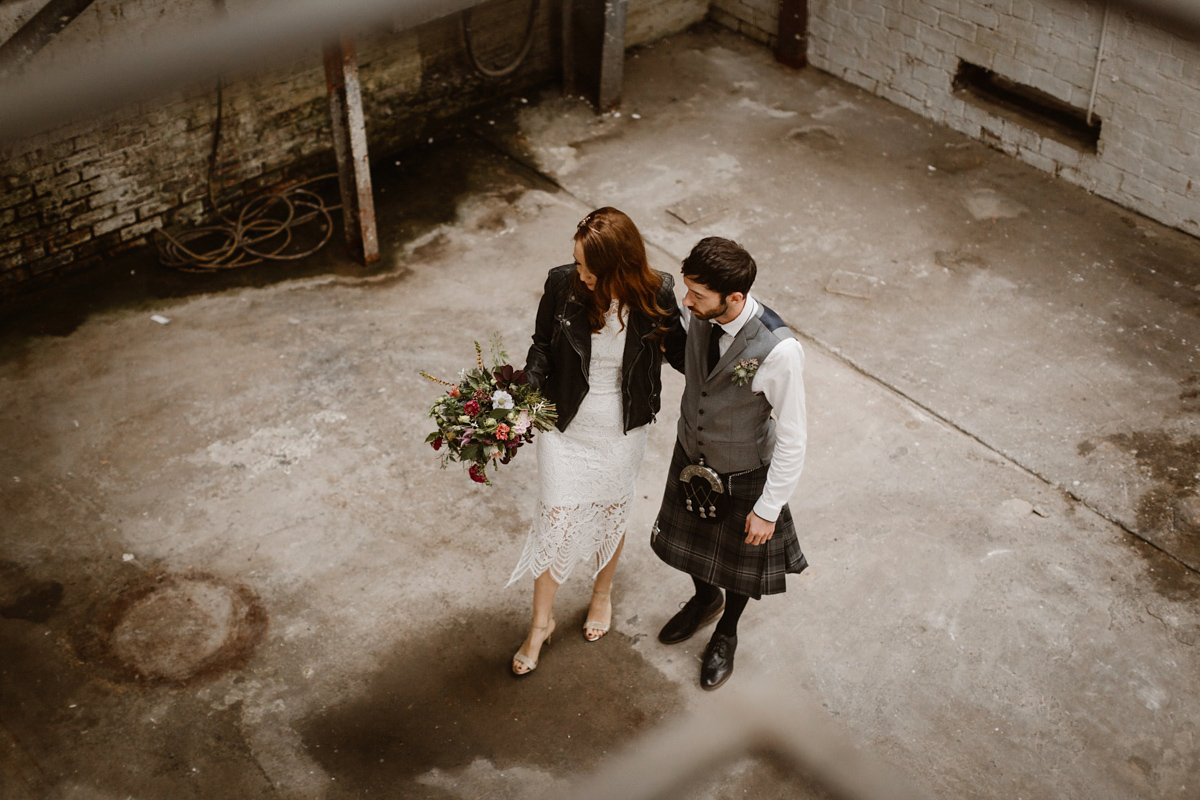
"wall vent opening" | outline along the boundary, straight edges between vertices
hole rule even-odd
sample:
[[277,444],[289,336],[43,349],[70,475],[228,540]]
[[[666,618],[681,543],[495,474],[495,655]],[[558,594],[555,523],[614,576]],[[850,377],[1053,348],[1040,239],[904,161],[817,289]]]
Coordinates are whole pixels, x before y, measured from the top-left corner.
[[1086,110],[1070,105],[1035,88],[1012,81],[986,68],[961,60],[952,84],[955,95],[998,116],[1030,129],[1042,136],[1053,139],[1087,153],[1096,153],[1101,131],[1101,120],[1094,112],[1090,126],[1086,118]]

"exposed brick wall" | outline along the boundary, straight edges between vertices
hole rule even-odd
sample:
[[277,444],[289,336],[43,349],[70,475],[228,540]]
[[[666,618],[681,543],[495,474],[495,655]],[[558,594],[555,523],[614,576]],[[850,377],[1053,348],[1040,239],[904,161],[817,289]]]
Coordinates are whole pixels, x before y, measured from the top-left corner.
[[[63,272],[80,269],[106,255],[146,244],[153,229],[201,222],[209,214],[207,177],[217,94],[212,90],[164,99],[97,121],[74,124],[8,147],[0,155],[0,297]],[[500,82],[481,77],[468,64],[462,49],[457,17],[449,17],[407,32],[382,32],[356,42],[369,142],[376,156],[415,143],[439,120],[509,92],[517,92],[559,76],[557,2],[542,2],[533,47],[521,69]],[[215,185],[218,202],[224,206],[295,175],[313,175],[332,167],[332,145],[321,55],[315,52],[303,62],[232,84],[224,88],[222,138],[218,154]],[[32,67],[85,62],[99,52],[153,36],[158,24],[209,18],[212,0],[98,0],[40,53]],[[519,45],[530,0],[498,0],[476,10],[476,51],[483,63],[504,64]],[[708,0],[630,0],[627,35],[629,46],[656,40],[704,18]],[[0,40],[8,38],[42,3],[0,4]]]
[[627,10],[626,41],[627,48],[650,43],[662,38],[668,32],[678,32],[704,19],[709,9],[709,0],[630,0]]
[[774,48],[778,31],[779,0],[712,0],[711,4],[710,15],[713,20],[729,28]]
[[[1103,123],[1098,153],[1087,153],[984,110],[952,93],[951,82],[961,58],[1082,109],[1088,105],[1102,24],[1103,3],[1067,0],[809,0],[809,63],[929,118],[985,141],[1028,163],[1171,226],[1200,236],[1200,43],[1174,35],[1153,24],[1113,9],[1094,109]],[[733,16],[739,25],[760,25],[760,15],[768,5],[778,14],[778,3],[771,0],[714,0],[714,19]]]

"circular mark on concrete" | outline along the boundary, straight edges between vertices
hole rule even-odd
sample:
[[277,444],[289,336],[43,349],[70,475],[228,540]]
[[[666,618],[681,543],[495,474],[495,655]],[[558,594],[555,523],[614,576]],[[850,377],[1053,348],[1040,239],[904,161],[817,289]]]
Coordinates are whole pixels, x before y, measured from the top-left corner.
[[207,574],[164,574],[140,581],[126,588],[109,607],[101,621],[101,644],[108,661],[127,679],[181,685],[213,677],[244,665],[266,629],[267,617],[257,595],[245,585],[227,583]]

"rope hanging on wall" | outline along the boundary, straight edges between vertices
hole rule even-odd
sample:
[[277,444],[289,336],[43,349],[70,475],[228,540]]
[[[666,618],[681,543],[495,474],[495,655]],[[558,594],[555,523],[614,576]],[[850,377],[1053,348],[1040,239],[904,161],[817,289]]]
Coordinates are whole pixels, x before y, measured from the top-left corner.
[[[337,177],[336,173],[326,174],[284,190],[254,198],[244,204],[236,217],[231,218],[221,211],[215,200],[214,177],[223,124],[223,81],[218,80],[213,139],[208,161],[207,189],[212,210],[219,222],[177,234],[160,229],[156,231],[160,262],[165,266],[189,272],[208,272],[243,267],[267,261],[302,259],[318,251],[328,242],[333,230],[331,211],[341,209],[341,205],[326,205],[319,194],[304,187],[314,182]],[[486,66],[479,61],[471,41],[470,9],[464,10],[459,18],[465,52],[474,68],[486,77],[499,78],[514,73],[525,60],[532,46],[541,0],[530,0],[528,18],[521,47],[510,64],[498,69]],[[317,221],[323,230],[317,244],[295,250],[293,233],[301,227]]]
[[[189,272],[206,272],[243,267],[266,261],[297,260],[311,255],[321,249],[332,235],[333,221],[329,212],[341,207],[326,205],[319,194],[303,187],[320,180],[336,178],[337,174],[326,174],[279,192],[254,198],[243,205],[236,218],[229,220],[223,216],[221,223],[192,229],[176,236],[159,229],[160,237],[157,241],[161,263],[165,266]],[[318,220],[323,230],[317,244],[295,249],[294,234],[301,227]]]
[[[160,229],[156,231],[160,262],[164,266],[188,272],[208,272],[243,267],[263,262],[302,259],[318,251],[328,242],[333,230],[331,211],[341,209],[341,205],[327,205],[319,194],[305,187],[318,181],[336,178],[337,173],[329,173],[247,201],[234,218],[222,212],[215,198],[214,178],[223,126],[223,80],[218,79],[213,137],[208,160],[207,189],[211,210],[220,222],[175,234]],[[297,249],[294,245],[294,232],[315,221],[321,225],[318,244]]]
[[540,0],[530,0],[530,6],[528,19],[523,42],[520,49],[512,62],[503,68],[495,69],[487,67],[480,62],[474,51],[471,40],[470,16],[472,12],[469,8],[462,12],[460,18],[460,25],[465,51],[470,61],[476,70],[487,77],[497,78],[506,76],[514,72],[523,62],[531,49]]

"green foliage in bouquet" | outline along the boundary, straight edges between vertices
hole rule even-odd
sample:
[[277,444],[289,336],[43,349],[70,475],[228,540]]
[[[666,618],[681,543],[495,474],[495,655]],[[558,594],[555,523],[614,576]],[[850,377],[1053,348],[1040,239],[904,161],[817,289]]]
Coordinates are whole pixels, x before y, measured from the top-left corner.
[[533,441],[535,430],[547,431],[555,425],[557,414],[554,405],[546,402],[540,392],[529,383],[525,372],[511,367],[497,335],[491,341],[492,369],[485,369],[481,346],[476,342],[477,368],[461,371],[458,383],[446,382],[421,371],[422,377],[450,388],[434,401],[428,415],[435,420],[436,430],[425,439],[441,455],[443,468],[452,461],[468,463],[471,480],[491,485],[486,473],[487,465],[508,464],[520,447]]

